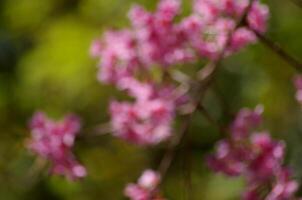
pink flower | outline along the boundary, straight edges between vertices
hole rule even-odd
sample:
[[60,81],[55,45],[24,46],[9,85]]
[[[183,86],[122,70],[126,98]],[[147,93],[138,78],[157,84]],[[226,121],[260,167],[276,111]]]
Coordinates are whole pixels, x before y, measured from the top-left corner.
[[33,117],[30,125],[31,131],[32,136],[28,144],[28,148],[41,157],[50,161],[52,165],[52,173],[56,174],[63,175],[70,179],[82,178],[82,177],[86,176],[86,169],[77,162],[71,150],[72,146],[73,148],[75,138],[80,128],[80,122],[78,118],[74,115],[70,115],[64,118],[64,120],[57,122],[51,120],[46,117],[44,113],[38,112]]
[[111,123],[114,131],[114,135],[121,138],[133,143],[140,145],[153,145],[165,140],[170,137],[171,133],[172,120],[174,116],[174,112],[175,106],[173,102],[163,99],[159,98],[157,99],[149,99],[144,101],[132,103],[122,103],[114,101],[110,104]]
[[231,41],[231,46],[230,44],[229,50],[236,52],[237,51],[241,49],[249,44],[255,43],[257,39],[256,38],[255,34],[247,28],[239,28],[233,33]]
[[250,0],[221,0],[223,9],[224,12],[231,16],[238,17],[243,14],[244,11],[248,5],[248,4]]
[[220,15],[221,8],[221,4],[219,1],[215,0],[195,0],[193,6],[193,8],[194,12],[201,16],[202,20],[207,24],[212,22],[217,19]]
[[174,87],[161,85],[160,86],[150,82],[141,82],[132,78],[123,78],[118,83],[119,89],[127,91],[130,96],[134,98],[134,102],[123,102],[113,101],[111,102],[109,111],[111,116],[111,125],[113,129],[113,135],[138,145],[154,145],[166,140],[171,136],[172,128],[176,107],[181,104],[185,103],[183,94],[180,94]]
[[178,27],[173,21],[175,17],[179,12],[180,6],[180,1],[176,0],[162,0],[159,4],[156,11],[153,13],[146,12],[143,8],[138,6],[134,6],[131,10],[129,15],[132,22],[133,28],[137,40],[138,48],[138,56],[142,64],[146,66],[150,66],[156,64],[166,67],[180,62],[187,62],[192,61],[193,57],[192,53],[186,45],[186,40],[185,40],[181,30]]
[[[142,7],[137,5],[133,6],[128,15],[132,26],[128,29],[117,31],[109,31],[104,34],[103,38],[94,42],[91,48],[91,54],[95,57],[100,57],[100,67],[99,80],[106,83],[116,84],[122,78],[135,76],[148,73],[151,68],[155,66],[166,68],[173,65],[192,62],[196,60],[197,55],[210,59],[216,59],[219,54],[225,47],[229,35],[235,27],[235,22],[239,16],[243,14],[248,4],[247,0],[195,0],[193,4],[193,12],[190,16],[185,18],[179,23],[174,19],[180,12],[180,0],[161,0],[154,12],[148,12]],[[266,23],[269,12],[267,7],[256,1],[252,6],[251,10],[248,15],[248,27],[264,33],[266,27]],[[231,47],[227,47],[225,57],[239,50],[247,45],[255,42],[255,37],[253,33],[246,28],[242,27],[232,35]]]
[[280,141],[276,141],[272,140],[272,139],[268,133],[254,133],[251,137],[252,148],[256,153],[253,159],[250,163],[248,169],[248,174],[247,174],[249,181],[255,182],[264,181],[268,180],[268,179],[276,174],[282,168],[282,164],[284,156],[284,151],[285,147],[284,143]]
[[302,90],[302,76],[300,75],[298,75],[294,77],[294,84],[297,90]]
[[151,198],[150,192],[143,188],[135,184],[128,184],[125,189],[124,192],[125,196],[129,197],[132,200],[150,200]]
[[143,83],[135,79],[131,78],[122,78],[118,83],[117,87],[121,90],[126,90],[130,96],[135,98],[138,101],[144,101],[151,98],[154,94],[154,85],[149,83]]
[[261,33],[265,32],[267,28],[267,23],[269,16],[269,8],[265,5],[261,4],[259,1],[255,1],[252,6],[250,11],[247,17],[249,27]]
[[181,5],[180,0],[161,0],[158,5],[157,14],[156,12],[157,17],[163,20],[163,23],[167,22],[170,23],[180,12],[180,7]]
[[100,56],[100,67],[99,80],[106,83],[116,83],[120,79],[132,75],[138,67],[138,63],[135,46],[135,41],[133,37],[133,33],[128,30],[121,31],[109,31],[104,34],[104,38],[100,41],[97,41],[92,44],[91,51],[92,56]]
[[138,185],[149,190],[153,190],[159,185],[161,178],[160,179],[160,174],[152,170],[148,169],[149,170],[145,170],[142,175],[139,179],[138,181]]
[[294,84],[296,88],[296,100],[300,103],[302,103],[302,76],[300,75],[299,75],[295,77],[294,80]]
[[266,199],[267,200],[289,200],[293,198],[294,197],[294,193],[298,190],[298,183],[295,181],[290,179],[291,174],[289,170],[287,168],[283,168],[277,178],[277,180],[272,190],[268,195]]
[[142,6],[138,5],[133,5],[128,14],[128,17],[132,23],[132,26],[135,28],[139,28],[147,25],[152,22],[152,17],[151,13],[147,12]]
[[[261,121],[262,108],[257,107],[255,110],[243,109],[238,113],[231,127],[231,136],[226,140],[222,140],[217,144],[215,153],[208,158],[208,166],[216,172],[221,172],[229,176],[243,176],[246,181],[246,189],[242,197],[245,200],[258,200],[262,199],[269,200],[291,200],[298,187],[297,182],[291,179],[289,171],[283,164],[285,148],[284,142],[272,139],[268,132],[252,132],[252,128],[258,126]],[[269,191],[266,193],[262,193],[265,191]]]
[[261,123],[262,119],[261,115],[263,111],[263,110],[262,106],[257,106],[255,109],[255,110],[244,109],[240,110],[236,117],[231,125],[231,132],[232,136],[235,140],[238,139],[242,139],[247,137],[249,133],[249,131],[253,128],[255,128]]
[[218,20],[211,24],[205,27],[204,28],[203,30],[201,39],[199,43],[196,42],[194,45],[196,49],[199,54],[200,55],[210,59],[216,59],[220,52],[222,50],[225,48],[228,37],[230,32],[234,29],[235,25],[234,21],[231,19],[223,18],[219,18]]
[[255,186],[248,186],[248,187],[244,193],[243,192],[242,199],[245,200],[262,200],[262,198],[260,194],[259,195],[259,191],[256,190],[259,189]]
[[210,168],[216,172],[221,172],[229,176],[238,176],[242,173],[246,166],[244,162],[249,159],[250,156],[248,151],[245,150],[244,147],[236,147],[234,148],[230,142],[223,140],[219,142],[218,143],[216,147],[216,152],[215,154],[208,157],[207,162]]
[[129,197],[132,200],[164,200],[160,195],[157,189],[161,179],[159,173],[156,172],[152,170],[148,169],[149,170],[145,170],[139,179],[137,184],[131,183],[127,185],[124,191],[125,196]]

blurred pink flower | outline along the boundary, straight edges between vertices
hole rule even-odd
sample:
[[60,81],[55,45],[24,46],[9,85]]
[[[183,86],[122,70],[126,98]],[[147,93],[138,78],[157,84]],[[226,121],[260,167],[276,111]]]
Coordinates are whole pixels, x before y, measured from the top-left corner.
[[153,84],[149,85],[145,83],[140,83],[134,80],[128,79],[120,86],[124,89],[128,89],[129,94],[135,98],[135,102],[133,103],[112,101],[110,105],[111,124],[113,129],[113,134],[130,142],[141,145],[149,145],[156,144],[169,138],[171,134],[172,128],[171,128],[174,117],[177,100],[172,93],[174,90],[167,88],[156,88]]
[[[207,161],[210,168],[216,172],[220,172],[228,176],[243,176],[246,181],[246,188],[242,198],[245,200],[258,200],[262,199],[269,200],[288,200],[293,198],[298,186],[297,182],[291,179],[289,171],[283,164],[285,148],[284,142],[272,139],[268,132],[254,132],[254,129],[261,123],[262,108],[257,106],[255,110],[244,109],[240,110],[231,126],[231,134],[229,138],[222,140],[217,144],[215,153],[209,156]],[[262,191],[266,189],[269,192],[264,195]]]
[[266,5],[262,4],[257,0],[253,3],[253,4],[249,13],[247,17],[247,20],[250,28],[257,31],[261,33],[265,32],[267,28],[267,23],[269,16],[269,9]]
[[293,81],[296,89],[296,99],[301,105],[302,103],[302,76],[300,75],[296,75],[298,76],[295,76]]
[[164,198],[162,198],[157,190],[157,188],[161,180],[159,173],[156,172],[152,170],[148,169],[149,170],[145,170],[139,179],[137,183],[138,184],[131,183],[127,185],[124,191],[125,196],[129,197],[132,200],[164,200]]
[[52,165],[51,173],[62,175],[70,179],[74,179],[81,178],[86,176],[86,170],[75,158],[71,150],[74,144],[75,138],[80,129],[80,120],[76,116],[72,115],[67,116],[61,121],[57,122],[53,121],[45,116],[45,114],[41,112],[37,112],[33,117],[30,124],[31,132],[31,137],[28,143],[28,148],[35,153],[43,158],[49,160]]

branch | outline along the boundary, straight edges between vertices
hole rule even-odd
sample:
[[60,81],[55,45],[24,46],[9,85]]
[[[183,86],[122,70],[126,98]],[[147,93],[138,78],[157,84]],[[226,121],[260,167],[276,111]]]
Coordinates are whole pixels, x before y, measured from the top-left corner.
[[291,66],[297,70],[297,71],[302,72],[302,63],[292,56],[287,52],[277,43],[273,41],[267,37],[255,30],[253,30],[253,31],[260,41],[269,48],[276,54],[285,61]]
[[[173,138],[172,139],[163,158],[160,163],[158,170],[162,177],[163,180],[175,156],[176,147],[180,144],[182,140],[188,131],[193,115],[198,109],[199,104],[205,95],[207,90],[212,83],[217,72],[219,67],[220,63],[224,57],[226,51],[231,42],[231,37],[236,30],[236,29],[240,27],[242,23],[245,19],[254,1],[255,0],[251,0],[243,13],[243,15],[237,20],[235,28],[231,31],[228,34],[227,40],[224,46],[220,51],[216,59],[212,60],[203,68],[199,71],[198,76],[198,84],[197,88],[193,91],[194,93],[193,98],[194,96],[194,100],[192,103],[193,108],[191,113],[186,117],[181,129],[180,133]],[[191,89],[195,89],[192,86]]]
[[231,110],[230,106],[228,102],[224,97],[222,92],[221,92],[220,88],[216,87],[215,89],[214,87],[214,94],[216,98],[217,98],[219,102],[224,115],[225,116],[232,118],[233,118],[234,115]]
[[199,104],[198,107],[198,111],[200,111],[200,112],[208,122],[218,129],[220,133],[222,136],[226,136],[227,135],[227,131],[225,127],[220,125],[217,120],[214,119],[211,115],[206,109],[203,105]]
[[186,118],[185,116],[185,120],[181,128],[180,134],[176,135],[171,141],[167,149],[165,154],[160,163],[158,170],[159,173],[161,174],[162,178],[165,176],[168,170],[175,155],[176,148],[180,143],[184,136],[187,132],[189,128],[190,123],[192,119],[192,114],[189,114]]
[[192,200],[194,195],[193,194],[192,179],[191,174],[193,162],[192,155],[191,140],[190,135],[187,135],[187,137],[185,137],[185,144],[183,148],[183,156],[182,161],[183,173],[184,189],[185,187],[184,194],[184,198],[188,200]]
[[297,6],[301,8],[302,8],[302,1],[300,0],[291,0],[291,2],[295,4]]

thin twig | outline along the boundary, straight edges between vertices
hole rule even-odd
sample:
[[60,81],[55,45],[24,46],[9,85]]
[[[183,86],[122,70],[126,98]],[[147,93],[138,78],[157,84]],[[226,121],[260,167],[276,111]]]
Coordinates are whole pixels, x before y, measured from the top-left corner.
[[215,97],[219,100],[220,105],[224,114],[224,116],[226,116],[232,118],[234,114],[232,113],[229,103],[224,97],[223,93],[221,92],[220,88],[216,87],[215,89],[214,87],[214,93]]
[[301,8],[302,8],[302,1],[300,0],[291,0],[291,2],[295,4],[297,6]]
[[226,128],[225,127],[220,125],[218,121],[214,119],[211,115],[205,108],[203,105],[199,104],[198,107],[198,111],[200,111],[200,112],[208,122],[218,129],[219,133],[223,136],[226,136],[227,132]]
[[162,177],[164,177],[166,174],[170,166],[175,154],[175,150],[178,145],[181,141],[184,136],[187,132],[189,128],[189,124],[190,124],[192,118],[192,114],[191,114],[186,117],[184,122],[182,125],[181,129],[180,134],[176,135],[171,141],[165,153],[163,158],[160,163],[158,170]]
[[302,72],[302,63],[294,57],[292,56],[281,47],[281,45],[273,41],[267,37],[255,30],[253,30],[253,31],[262,43],[272,50],[272,51],[285,61],[291,66],[295,68],[297,71]]
[[198,109],[199,102],[202,100],[207,90],[213,81],[218,69],[219,65],[221,61],[224,57],[226,49],[230,45],[231,41],[231,37],[235,30],[240,27],[242,23],[245,19],[254,1],[255,0],[250,0],[249,4],[245,10],[243,15],[239,18],[234,29],[228,33],[227,41],[224,46],[219,53],[216,59],[209,62],[198,74],[198,86],[195,91],[195,97],[193,103],[192,101],[193,108],[191,113],[187,115],[182,127],[180,133],[173,138],[172,139],[160,163],[158,170],[162,177],[163,180],[175,156],[176,147],[180,144],[183,138],[188,131],[193,115]]
[[192,167],[192,158],[191,139],[189,133],[185,138],[185,144],[183,150],[183,163],[182,161],[183,171],[184,183],[185,193],[184,197],[188,200],[192,200],[193,198],[193,194],[192,179],[191,175]]

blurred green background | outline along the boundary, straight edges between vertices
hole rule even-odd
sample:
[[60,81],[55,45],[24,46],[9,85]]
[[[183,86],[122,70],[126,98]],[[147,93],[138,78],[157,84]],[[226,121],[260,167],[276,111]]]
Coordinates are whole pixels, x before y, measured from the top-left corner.
[[[45,169],[40,169],[35,163],[35,158],[24,147],[24,141],[29,135],[27,123],[34,111],[43,110],[53,117],[58,118],[71,111],[82,117],[85,130],[108,120],[107,111],[108,100],[117,94],[113,88],[99,84],[96,79],[96,61],[90,58],[88,51],[91,41],[100,35],[106,29],[111,27],[120,28],[129,24],[126,17],[127,11],[133,3],[140,3],[151,9],[155,8],[156,0],[0,0],[0,200],[107,200],[123,199],[122,191],[125,184],[130,181],[135,181],[143,169],[156,166],[163,152],[163,146],[149,149],[135,147],[108,135],[96,136],[90,131],[82,131],[85,136],[77,141],[75,151],[80,160],[87,166],[89,176],[82,181],[75,183],[69,182],[59,177],[50,177]],[[292,85],[292,77],[296,72],[263,45],[259,44],[250,47],[224,61],[218,77],[204,103],[212,115],[223,124],[228,123],[235,112],[242,107],[253,107],[258,104],[263,104],[265,108],[265,120],[263,128],[271,131],[274,137],[285,139],[288,145],[286,163],[295,168],[295,176],[300,181],[302,177],[302,117],[301,110],[294,98],[295,91]],[[217,130],[200,115],[196,114],[190,130],[190,146],[182,145],[177,152],[177,158],[173,163],[162,189],[166,197],[171,200],[188,199],[188,192],[196,200],[238,200],[243,184],[240,179],[228,179],[222,176],[213,174],[204,164],[204,156],[212,150],[214,144],[219,138]],[[302,11],[289,0],[266,0],[271,9],[270,27],[267,35],[280,43],[291,53],[302,60]],[[187,171],[191,171],[192,187],[189,191],[187,186]],[[184,0],[184,14],[190,11],[190,1]],[[194,70],[201,66],[195,65]]]

